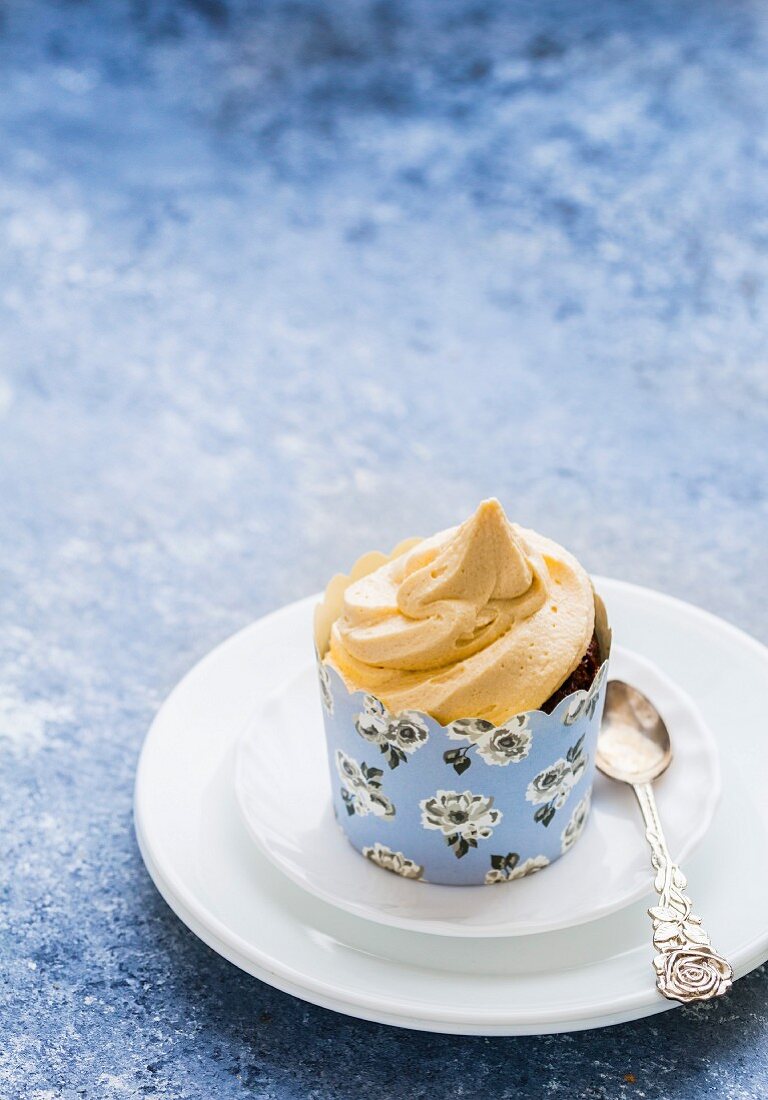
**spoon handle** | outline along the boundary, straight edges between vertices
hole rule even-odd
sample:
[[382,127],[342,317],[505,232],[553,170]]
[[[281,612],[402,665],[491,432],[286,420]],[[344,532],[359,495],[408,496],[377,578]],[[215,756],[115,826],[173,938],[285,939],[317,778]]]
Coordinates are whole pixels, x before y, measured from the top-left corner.
[[699,917],[692,914],[692,903],[684,892],[688,882],[679,867],[673,862],[665,840],[651,783],[633,785],[642,812],[646,828],[646,835],[652,851],[652,861],[656,874],[654,885],[659,897],[659,904],[648,910],[653,923],[653,943],[657,953],[653,961],[657,977],[657,988],[665,997],[687,1003],[712,999],[726,993],[732,984],[732,969],[729,963],[714,950]]

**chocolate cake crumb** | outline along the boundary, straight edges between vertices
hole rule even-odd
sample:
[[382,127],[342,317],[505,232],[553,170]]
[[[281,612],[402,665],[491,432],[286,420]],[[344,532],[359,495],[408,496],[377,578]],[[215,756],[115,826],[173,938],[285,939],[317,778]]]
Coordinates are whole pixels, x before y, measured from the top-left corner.
[[588,690],[591,686],[601,664],[600,648],[596,633],[593,633],[590,643],[580,663],[565,681],[539,709],[549,714],[567,696],[578,690]]

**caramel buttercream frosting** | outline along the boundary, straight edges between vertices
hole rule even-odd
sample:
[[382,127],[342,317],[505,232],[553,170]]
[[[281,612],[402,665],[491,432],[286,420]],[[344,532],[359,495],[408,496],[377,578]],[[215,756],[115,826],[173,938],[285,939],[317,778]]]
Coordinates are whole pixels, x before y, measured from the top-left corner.
[[465,523],[429,538],[400,545],[391,557],[373,555],[349,578],[336,578],[330,587],[342,601],[336,620],[322,628],[321,657],[339,673],[349,690],[373,693],[392,712],[415,709],[431,715],[443,725],[464,717],[484,718],[498,725],[513,714],[540,708],[579,665],[595,630],[595,596],[589,576],[572,555],[548,538],[509,522],[498,500],[485,500]]

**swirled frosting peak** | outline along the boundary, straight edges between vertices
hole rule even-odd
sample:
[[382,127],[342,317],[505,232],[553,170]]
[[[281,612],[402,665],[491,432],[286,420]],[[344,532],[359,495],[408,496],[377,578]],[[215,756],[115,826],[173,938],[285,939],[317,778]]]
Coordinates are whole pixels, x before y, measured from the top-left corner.
[[588,575],[569,553],[541,536],[510,523],[497,499],[486,500],[464,524],[425,539],[348,585],[344,595],[342,612],[332,626],[327,661],[335,667],[350,689],[373,692],[392,711],[415,709],[431,714],[443,724],[463,717],[481,717],[497,723],[520,711],[539,708],[578,665],[594,629],[594,595]]

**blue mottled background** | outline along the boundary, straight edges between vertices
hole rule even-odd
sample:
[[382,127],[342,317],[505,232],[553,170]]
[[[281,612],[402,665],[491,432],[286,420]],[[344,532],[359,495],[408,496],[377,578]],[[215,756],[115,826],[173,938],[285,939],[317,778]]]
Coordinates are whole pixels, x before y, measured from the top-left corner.
[[591,569],[655,586],[703,605],[767,641],[768,241],[768,10],[759,0],[587,0],[493,3],[480,0],[53,1],[3,4],[0,41],[0,458],[2,463],[0,749],[0,1096],[5,1100],[121,1100],[126,1097],[291,1100],[511,1097],[764,1098],[768,1092],[766,970],[745,977],[726,1001],[600,1032],[534,1039],[459,1039],[395,1031],[317,1010],[244,976],[200,944],[161,902],[143,869],[131,831],[131,793],[137,753],[153,713],[179,676],[214,644],[261,613],[313,590],[359,551],[460,520],[484,494],[498,494],[514,517],[568,543]]

